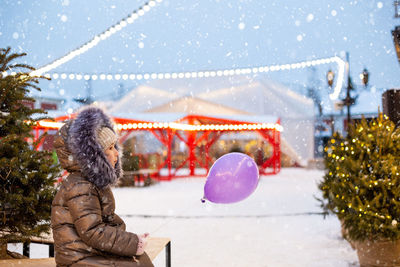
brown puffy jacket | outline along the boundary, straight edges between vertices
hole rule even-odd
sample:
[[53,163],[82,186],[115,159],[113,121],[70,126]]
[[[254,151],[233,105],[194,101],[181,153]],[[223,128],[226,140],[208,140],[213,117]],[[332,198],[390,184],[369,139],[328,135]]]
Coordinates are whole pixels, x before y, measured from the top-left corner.
[[76,160],[73,160],[66,144],[66,140],[68,133],[68,125],[64,125],[56,137],[54,143],[61,165],[71,173],[62,183],[53,201],[51,219],[55,249],[55,259],[58,266],[138,266],[145,267],[153,265],[145,252],[142,256],[136,256],[138,238],[136,234],[125,231],[125,224],[121,218],[115,214],[115,201],[109,185],[101,189],[85,179],[76,164]]

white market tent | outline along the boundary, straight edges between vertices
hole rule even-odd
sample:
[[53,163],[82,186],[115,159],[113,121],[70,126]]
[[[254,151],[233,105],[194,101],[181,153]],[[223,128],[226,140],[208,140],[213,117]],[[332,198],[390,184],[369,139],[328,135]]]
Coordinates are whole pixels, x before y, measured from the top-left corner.
[[197,97],[184,96],[166,103],[147,110],[146,112],[151,113],[163,113],[167,112],[171,113],[179,113],[181,112],[189,114],[206,115],[214,115],[218,114],[225,115],[250,115],[252,114],[242,110],[238,109],[211,102]]
[[244,76],[234,76],[224,77],[211,77],[157,80],[153,80],[132,90],[120,100],[109,107],[108,112],[115,116],[123,116],[127,118],[138,116],[138,113],[151,113],[155,116],[159,113],[169,114],[173,113],[221,116],[225,117],[230,116],[238,120],[245,120],[243,116],[249,121],[259,121],[264,116],[271,116],[279,118],[284,129],[281,135],[281,150],[299,164],[305,166],[309,160],[313,158],[314,148],[314,105],[312,100],[296,93],[280,84],[256,77]]

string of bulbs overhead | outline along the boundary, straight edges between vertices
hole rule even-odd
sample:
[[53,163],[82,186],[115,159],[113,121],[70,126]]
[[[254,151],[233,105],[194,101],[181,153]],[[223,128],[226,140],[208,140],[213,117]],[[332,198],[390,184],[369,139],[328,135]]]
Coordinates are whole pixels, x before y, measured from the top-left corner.
[[[50,73],[50,71],[95,47],[100,42],[107,39],[111,36],[136,20],[147,12],[158,3],[162,3],[162,0],[150,0],[145,4],[129,14],[127,17],[122,19],[118,22],[93,38],[81,46],[71,51],[62,57],[34,71],[30,72],[30,76],[43,76],[54,79],[85,80],[134,80],[167,79],[198,78],[202,78],[252,74],[279,71],[299,69],[318,65],[336,63],[338,66],[338,76],[335,88],[329,96],[331,100],[336,100],[339,96],[344,80],[345,66],[346,62],[337,56],[288,64],[240,68],[184,72],[158,73],[145,73],[141,74],[129,73],[116,74],[108,73],[95,74],[75,73]],[[16,72],[5,72],[1,73],[3,77],[16,74]]]
[[219,77],[223,76],[244,75],[262,73],[299,69],[318,65],[336,63],[338,66],[338,79],[334,91],[330,94],[330,98],[334,100],[338,98],[344,79],[345,65],[345,61],[336,56],[335,57],[325,58],[288,64],[241,68],[237,68],[214,70],[183,72],[155,73],[145,73],[141,74],[129,73],[116,74],[108,73],[95,74],[75,73],[48,73],[44,74],[45,77],[54,79],[85,80],[106,80],[110,81],[115,80],[149,80],[172,79]]

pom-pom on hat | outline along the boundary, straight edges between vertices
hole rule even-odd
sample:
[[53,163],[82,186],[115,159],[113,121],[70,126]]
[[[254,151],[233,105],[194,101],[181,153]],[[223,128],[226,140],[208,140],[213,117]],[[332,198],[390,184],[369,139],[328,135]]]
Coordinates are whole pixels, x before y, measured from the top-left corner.
[[104,151],[112,145],[116,143],[117,139],[117,137],[115,133],[108,127],[101,127],[96,130],[96,137],[98,142],[101,146]]

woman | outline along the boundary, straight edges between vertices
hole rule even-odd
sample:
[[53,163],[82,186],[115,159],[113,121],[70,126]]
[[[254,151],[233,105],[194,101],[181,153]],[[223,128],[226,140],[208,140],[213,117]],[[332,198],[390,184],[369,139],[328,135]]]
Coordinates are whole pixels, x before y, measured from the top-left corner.
[[110,118],[99,108],[89,107],[80,112],[74,120],[67,123],[60,129],[55,139],[54,144],[60,163],[70,174],[62,183],[53,201],[51,218],[55,250],[55,259],[58,266],[69,266],[73,267],[84,266],[139,266],[144,267],[153,266],[148,256],[144,251],[148,234],[138,235],[125,231],[125,224],[121,218],[115,214],[115,202],[110,186],[115,183],[122,173],[119,149],[117,142],[117,136],[114,131]]

